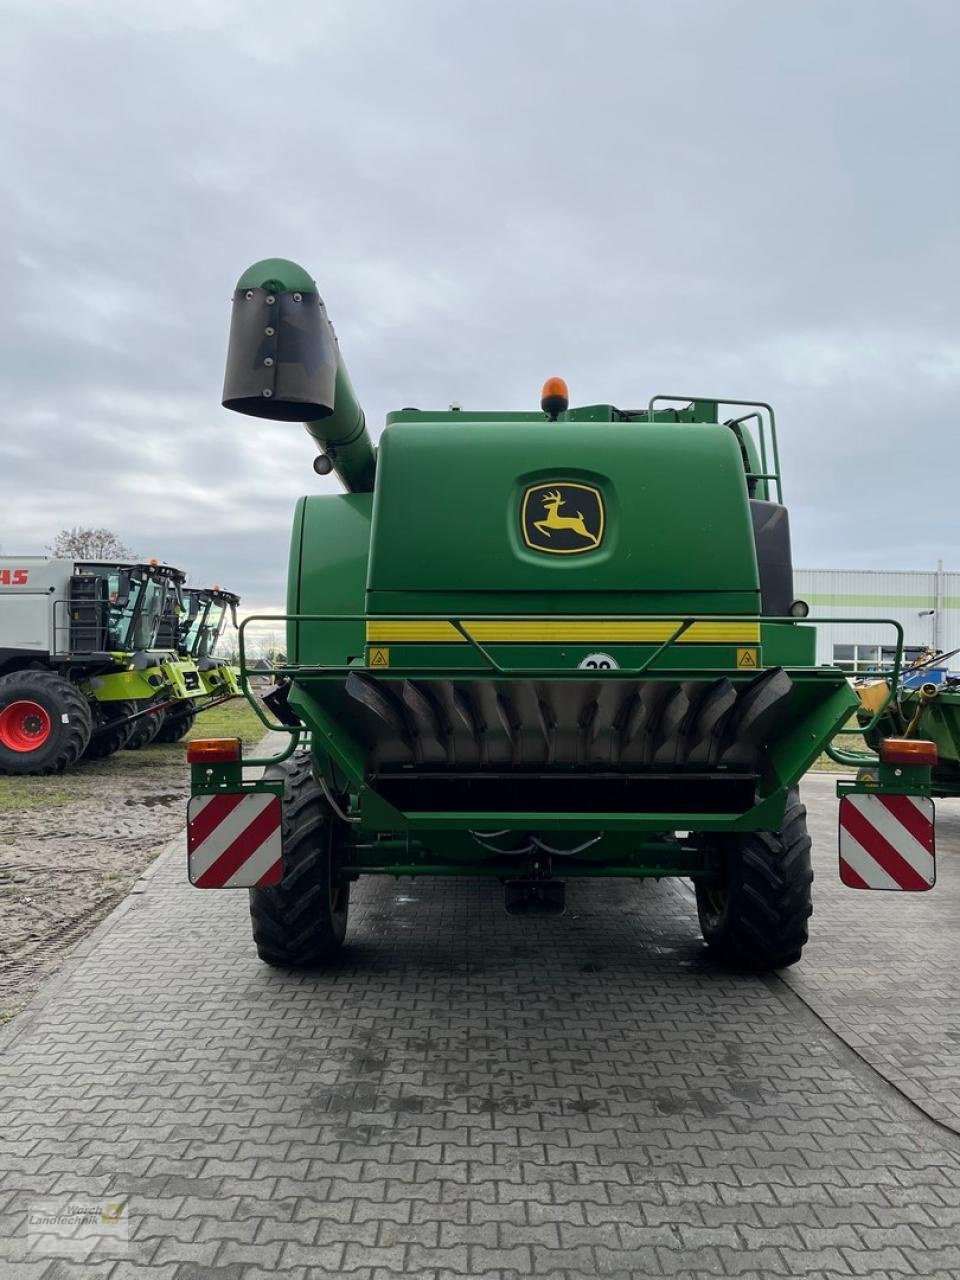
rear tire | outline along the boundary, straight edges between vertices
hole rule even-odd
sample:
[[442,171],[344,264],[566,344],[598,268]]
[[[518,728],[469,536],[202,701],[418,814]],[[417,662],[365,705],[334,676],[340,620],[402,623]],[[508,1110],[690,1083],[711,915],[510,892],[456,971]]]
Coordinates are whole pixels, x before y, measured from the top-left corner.
[[92,733],[93,717],[89,702],[73,683],[54,672],[43,670],[24,670],[0,677],[0,773],[19,775],[39,775],[59,773],[76,764],[87,747]]
[[170,744],[181,740],[192,728],[197,716],[196,703],[192,699],[184,701],[181,707],[167,710],[163,722],[153,740],[157,744]]
[[807,832],[806,811],[795,790],[788,794],[783,824],[779,832],[744,832],[718,838],[712,848],[721,855],[722,871],[716,879],[696,881],[697,906],[703,937],[710,947],[727,962],[760,970],[783,968],[799,960],[808,937],[808,920],[812,912],[811,840]]
[[99,713],[103,717],[102,726],[99,732],[94,732],[84,754],[86,759],[94,760],[108,757],[126,746],[137,722],[126,719],[134,714],[137,708],[135,702],[125,701],[98,704]]
[[282,805],[283,878],[278,886],[249,889],[253,936],[260,958],[267,964],[282,967],[303,967],[330,962],[341,949],[346,930],[349,901],[349,884],[338,877],[345,829],[328,804],[312,772],[312,759],[309,753],[298,753],[291,760],[266,768],[263,779],[284,782]]
[[139,750],[153,742],[163,725],[165,717],[165,708],[158,708],[142,714],[138,719],[133,721],[133,728],[125,748],[131,750]]

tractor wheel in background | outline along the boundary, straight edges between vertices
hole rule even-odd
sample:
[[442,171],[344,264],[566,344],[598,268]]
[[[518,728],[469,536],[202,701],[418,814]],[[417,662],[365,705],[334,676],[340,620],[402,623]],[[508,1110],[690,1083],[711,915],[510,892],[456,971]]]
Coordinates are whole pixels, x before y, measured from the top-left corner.
[[128,719],[137,710],[137,703],[130,701],[97,704],[100,715],[104,718],[98,732],[96,724],[84,757],[92,760],[106,758],[125,747],[137,722]]
[[195,702],[191,699],[167,709],[163,722],[153,741],[159,744],[166,744],[178,742],[187,734],[192,727],[196,719],[197,711]]
[[126,750],[138,750],[152,743],[162,727],[165,717],[165,709],[161,707],[149,711],[133,721],[133,728],[130,736],[126,744]]
[[250,889],[249,896],[254,939],[260,959],[273,966],[300,967],[331,961],[341,947],[346,931],[349,900],[349,884],[339,879],[338,870],[345,831],[344,823],[333,813],[312,773],[310,753],[298,753],[291,760],[266,768],[263,779],[284,782],[282,805],[283,877],[278,886]]
[[868,783],[875,784],[879,782],[879,769],[876,767],[868,766],[859,768],[856,775],[856,781],[859,783]]
[[54,672],[43,670],[27,670],[12,673],[0,678],[0,773],[28,775],[57,773],[73,766],[83,754],[90,740],[93,722],[90,704],[73,683]]
[[717,878],[695,882],[699,918],[704,939],[719,956],[731,963],[759,970],[782,968],[798,961],[808,937],[808,920],[812,912],[811,840],[807,832],[806,811],[796,791],[789,792],[782,828],[777,832],[747,832],[718,836],[712,842],[712,848],[721,855],[721,870]]

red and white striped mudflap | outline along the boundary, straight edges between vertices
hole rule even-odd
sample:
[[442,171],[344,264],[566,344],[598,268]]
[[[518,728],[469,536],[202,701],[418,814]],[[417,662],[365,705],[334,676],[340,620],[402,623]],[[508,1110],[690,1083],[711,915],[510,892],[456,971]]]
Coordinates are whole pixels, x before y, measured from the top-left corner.
[[904,891],[924,891],[933,887],[936,877],[935,852],[935,806],[930,797],[886,794],[849,793],[841,797],[839,821],[839,862],[841,883],[850,888]]
[[282,875],[281,801],[279,795],[263,792],[221,793],[193,796],[188,803],[188,873],[191,884],[198,888],[262,887],[279,884]]

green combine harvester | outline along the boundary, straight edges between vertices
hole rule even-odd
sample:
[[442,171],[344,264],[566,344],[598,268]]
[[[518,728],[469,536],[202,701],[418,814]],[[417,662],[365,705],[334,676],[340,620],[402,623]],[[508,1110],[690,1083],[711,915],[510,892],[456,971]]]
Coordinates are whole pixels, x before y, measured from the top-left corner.
[[[238,739],[198,740],[189,746],[194,791],[188,814],[189,875],[198,888],[249,887],[256,949],[272,965],[308,965],[329,960],[344,941],[351,884],[361,875],[494,877],[511,912],[561,912],[568,879],[689,877],[694,883],[703,937],[722,957],[763,969],[795,962],[807,938],[812,879],[810,843],[797,783],[858,704],[842,670],[815,663],[815,633],[794,595],[787,510],[782,505],[775,425],[768,405],[741,402],[725,421],[718,398],[658,397],[637,411],[599,404],[571,408],[561,379],[546,383],[539,412],[392,412],[375,451],[314,281],[293,262],[267,259],[244,272],[235,294],[223,403],[242,415],[304,424],[320,448],[314,470],[338,476],[347,492],[301,498],[295,511],[288,580],[285,682],[269,699],[276,721],[250,696],[265,725],[290,733],[289,747],[272,761],[242,760]],[[925,797],[930,767],[915,760],[884,772],[877,791]],[[250,617],[240,627],[241,682],[250,695],[243,645]],[[264,777],[244,779],[243,767],[266,763]],[[855,783],[843,803],[864,799]]]

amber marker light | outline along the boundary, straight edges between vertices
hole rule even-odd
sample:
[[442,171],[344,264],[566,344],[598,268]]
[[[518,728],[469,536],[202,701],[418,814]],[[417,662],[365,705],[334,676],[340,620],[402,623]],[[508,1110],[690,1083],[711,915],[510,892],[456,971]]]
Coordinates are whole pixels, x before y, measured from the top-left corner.
[[938,750],[936,744],[928,740],[899,738],[889,738],[881,741],[879,755],[882,763],[890,765],[918,765],[931,766],[938,764]]
[[547,379],[543,385],[541,396],[541,408],[551,421],[556,421],[560,413],[565,412],[569,404],[569,393],[565,380],[559,377],[552,377]]
[[210,739],[194,739],[187,744],[187,763],[192,764],[220,764],[238,762],[241,758],[241,738],[212,738]]

